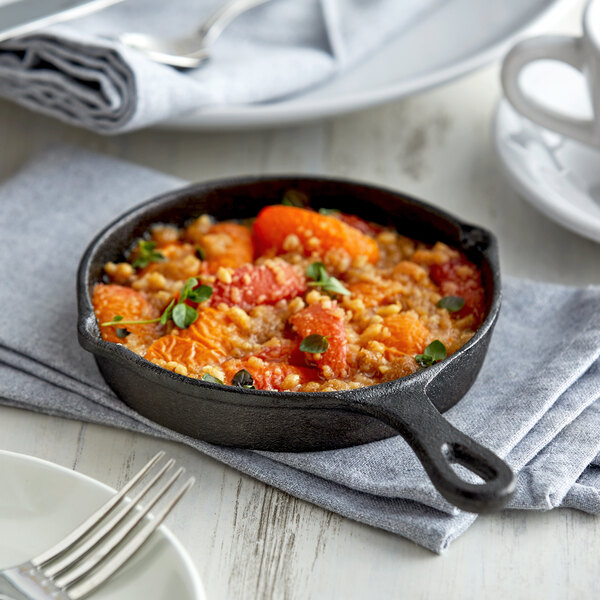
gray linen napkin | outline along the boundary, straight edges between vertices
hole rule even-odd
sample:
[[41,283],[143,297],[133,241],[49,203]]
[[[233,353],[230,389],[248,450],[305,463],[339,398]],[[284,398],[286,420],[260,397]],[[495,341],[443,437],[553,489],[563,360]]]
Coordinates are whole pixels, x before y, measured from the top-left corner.
[[444,0],[274,0],[239,17],[213,46],[211,60],[199,69],[183,72],[153,62],[140,53],[111,40],[119,33],[134,31],[166,37],[193,35],[200,23],[225,0],[171,0],[129,0],[95,14],[30,36],[0,44],[0,94],[29,108],[102,133],[119,133],[145,127],[203,106],[257,103],[280,98],[315,86],[357,62],[395,35],[399,34]]
[[[79,347],[76,337],[75,271],[80,257],[94,234],[122,211],[154,195],[182,185],[183,181],[106,157],[62,147],[49,150],[0,187],[0,233],[4,247],[0,270],[0,314],[0,401],[6,404],[80,420],[111,425],[185,443],[258,479],[347,517],[399,534],[440,553],[477,518],[473,515],[455,510],[438,495],[404,440],[398,437],[349,449],[300,454],[255,452],[213,446],[166,430],[137,415],[111,393],[98,373],[92,356]],[[518,472],[517,491],[510,507],[542,510],[563,506],[600,514],[600,310],[600,288],[574,288],[509,279],[505,283],[505,300],[485,365],[472,390],[446,414],[451,422],[502,456]]]

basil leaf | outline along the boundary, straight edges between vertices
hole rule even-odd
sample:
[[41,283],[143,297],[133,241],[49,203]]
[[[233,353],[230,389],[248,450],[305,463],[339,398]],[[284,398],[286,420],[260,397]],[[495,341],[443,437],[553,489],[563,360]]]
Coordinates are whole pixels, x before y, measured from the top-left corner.
[[339,214],[341,211],[337,209],[325,208],[319,208],[318,211],[321,215],[328,216]]
[[164,310],[158,322],[162,325],[166,325],[166,324],[171,317],[173,309],[173,307],[175,303],[175,299],[172,299],[170,303],[168,305]]
[[204,302],[210,298],[213,290],[210,286],[206,285],[202,285],[192,290],[188,293],[188,299],[196,303],[200,303]]
[[443,343],[438,340],[433,340],[425,349],[423,353],[415,356],[415,360],[421,367],[426,368],[446,358],[447,356],[447,351]]
[[232,386],[242,387],[248,389],[255,389],[254,382],[252,375],[246,369],[242,369],[235,374],[232,379]]
[[202,247],[198,246],[197,246],[195,250],[196,255],[201,261],[205,260],[205,252]]
[[292,206],[302,208],[309,206],[309,198],[305,193],[298,190],[292,189],[288,189],[285,193],[283,198],[281,204],[288,206]]
[[443,308],[447,310],[452,313],[459,311],[464,307],[465,303],[465,298],[458,296],[445,296],[438,301],[436,305],[439,308]]
[[121,338],[121,339],[125,338],[131,334],[132,333],[125,328],[116,328],[116,333],[117,337]]
[[197,311],[193,308],[184,303],[180,303],[175,306],[172,311],[172,318],[175,324],[181,329],[185,329],[189,327],[197,319],[198,315]]
[[300,351],[316,354],[320,354],[328,350],[329,346],[329,343],[326,337],[319,334],[311,334],[303,339],[300,345]]
[[206,381],[219,384],[224,385],[223,381],[207,373],[205,373],[201,378],[202,381]]

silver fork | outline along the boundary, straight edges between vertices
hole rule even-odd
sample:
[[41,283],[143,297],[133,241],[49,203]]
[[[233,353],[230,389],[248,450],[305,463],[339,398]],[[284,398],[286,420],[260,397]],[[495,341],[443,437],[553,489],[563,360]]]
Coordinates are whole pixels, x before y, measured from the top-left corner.
[[[153,507],[171,490],[175,490],[174,485],[184,472],[183,467],[168,475],[175,461],[170,459],[150,477],[145,477],[164,456],[162,450],[154,457],[115,495],[84,522],[54,546],[26,563],[0,571],[0,600],[77,600],[86,596],[102,584],[127,562],[148,539],[194,482],[192,477],[165,501],[160,509],[150,517],[145,518]],[[147,479],[130,501],[125,499],[126,494],[144,478]],[[144,507],[137,506],[144,499]]]

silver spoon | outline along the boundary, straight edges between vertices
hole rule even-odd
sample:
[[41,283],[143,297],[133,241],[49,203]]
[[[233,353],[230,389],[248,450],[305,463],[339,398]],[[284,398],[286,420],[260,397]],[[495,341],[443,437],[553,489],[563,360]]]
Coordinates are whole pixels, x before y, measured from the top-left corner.
[[121,33],[116,38],[122,43],[145,53],[154,61],[183,69],[192,69],[197,67],[210,57],[209,48],[216,40],[230,23],[241,14],[254,7],[265,3],[271,0],[232,0],[222,6],[210,16],[206,20],[199,29],[196,35],[179,38],[163,38],[141,33]]

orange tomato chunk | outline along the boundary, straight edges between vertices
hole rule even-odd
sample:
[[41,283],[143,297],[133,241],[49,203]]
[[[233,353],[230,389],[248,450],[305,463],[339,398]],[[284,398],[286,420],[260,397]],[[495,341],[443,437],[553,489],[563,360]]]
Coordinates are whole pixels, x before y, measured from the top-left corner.
[[[376,263],[379,258],[379,251],[376,241],[355,228],[332,216],[328,216],[312,211],[300,208],[282,205],[272,205],[262,209],[254,222],[253,229],[255,246],[258,255],[262,255],[271,249],[275,249],[278,253],[282,251],[285,239],[291,234],[296,235],[304,247],[307,255],[314,251],[321,255],[331,249],[343,249],[353,258],[365,256],[369,262]],[[314,245],[314,239],[318,245]]]
[[[330,347],[323,353],[317,361],[317,365],[322,375],[329,377],[333,376],[342,377],[347,373],[347,345],[344,314],[342,309],[337,308],[336,303],[332,302],[331,308],[326,308],[320,303],[311,305],[289,318],[293,328],[299,335],[303,339],[309,335],[318,334],[326,337]],[[305,353],[309,360],[313,360],[313,355]]]
[[214,284],[211,302],[214,306],[221,302],[231,306],[238,306],[246,310],[261,304],[274,304],[283,299],[292,298],[306,291],[306,279],[303,273],[296,267],[282,260],[271,260],[262,265],[247,265],[237,269],[232,275],[232,283],[225,283],[219,280]]
[[459,296],[465,298],[465,305],[461,310],[453,313],[453,317],[461,318],[469,315],[473,315],[476,327],[480,325],[485,315],[485,296],[480,273],[476,266],[463,256],[459,256],[441,264],[434,264],[430,266],[430,278],[439,288],[442,296]]
[[246,369],[252,376],[254,380],[254,384],[257,389],[268,390],[282,390],[282,384],[286,377],[293,374],[298,376],[298,384],[303,384],[318,378],[318,374],[317,370],[313,368],[296,366],[283,362],[263,362],[259,367],[254,362],[250,365],[247,358],[242,360],[233,359],[226,362],[221,365],[226,377],[225,383],[232,385],[232,379],[236,373],[242,369]]

